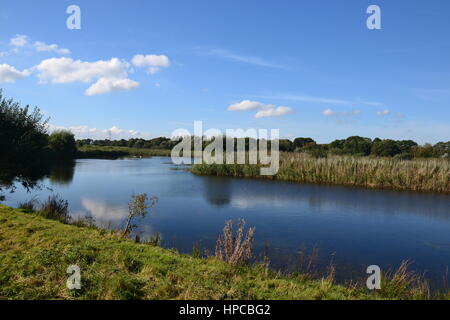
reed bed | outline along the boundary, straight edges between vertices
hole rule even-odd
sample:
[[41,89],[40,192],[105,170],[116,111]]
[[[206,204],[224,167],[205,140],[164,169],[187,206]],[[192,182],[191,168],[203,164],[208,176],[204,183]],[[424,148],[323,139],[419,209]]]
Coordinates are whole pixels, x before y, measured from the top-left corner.
[[258,178],[305,183],[341,185],[385,189],[430,192],[450,193],[450,161],[446,159],[428,159],[402,160],[391,158],[358,157],[346,156],[332,156],[325,158],[315,158],[303,153],[280,153],[280,167],[278,173],[274,176],[260,176],[260,165],[241,165],[197,164],[192,167],[192,173],[200,175],[229,176],[234,177]]

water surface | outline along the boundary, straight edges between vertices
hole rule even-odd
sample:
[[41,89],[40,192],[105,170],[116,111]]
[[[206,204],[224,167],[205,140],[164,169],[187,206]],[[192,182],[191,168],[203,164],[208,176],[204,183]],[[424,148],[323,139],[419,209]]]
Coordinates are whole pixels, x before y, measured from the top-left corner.
[[318,248],[319,258],[318,267],[325,267],[332,258],[337,268],[337,279],[364,277],[366,266],[375,264],[385,269],[397,267],[403,260],[411,260],[412,266],[439,284],[450,261],[450,195],[369,190],[365,189],[268,181],[196,176],[171,164],[169,158],[156,157],[147,159],[101,160],[77,160],[74,167],[55,169],[50,177],[43,180],[43,184],[51,189],[36,190],[30,193],[20,188],[13,194],[8,194],[6,204],[16,206],[18,202],[35,197],[41,200],[55,192],[69,201],[71,213],[75,216],[91,216],[101,226],[120,226],[127,213],[127,203],[132,193],[144,193],[160,198],[158,203],[145,219],[139,221],[138,233],[142,236],[150,236],[160,232],[166,247],[176,247],[180,252],[189,253],[196,243],[213,252],[216,239],[226,220],[244,218],[249,226],[256,226],[255,248],[257,255],[268,254],[273,268],[296,269],[300,250]]

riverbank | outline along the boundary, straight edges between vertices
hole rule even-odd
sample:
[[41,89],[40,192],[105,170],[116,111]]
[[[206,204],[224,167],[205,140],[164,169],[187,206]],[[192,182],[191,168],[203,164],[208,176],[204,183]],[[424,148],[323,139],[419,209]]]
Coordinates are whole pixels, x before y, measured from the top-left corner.
[[[139,244],[129,240],[120,238],[116,233],[94,228],[78,227],[47,219],[4,206],[0,207],[0,299],[386,299],[414,299],[427,298],[421,291],[387,283],[384,290],[370,293],[363,289],[355,287],[349,288],[334,284],[331,279],[313,280],[304,275],[286,277],[267,270],[261,266],[247,267],[233,267],[214,258],[200,259],[148,244]],[[67,276],[66,270],[69,265],[78,265],[81,270],[82,289],[78,291],[69,291],[66,287]]]
[[[433,158],[425,159],[404,160],[392,158],[343,156],[336,155],[323,158],[315,158],[305,153],[288,153],[282,152],[280,156],[280,165],[278,173],[274,176],[260,176],[260,165],[217,165],[197,164],[192,166],[191,172],[198,175],[221,176],[264,179],[302,183],[338,185],[378,189],[426,192],[433,192],[450,194],[450,160]],[[82,159],[97,158],[114,159],[124,157],[142,157],[163,156],[168,158],[171,154],[171,150],[163,149],[147,149],[139,148],[99,146],[84,146],[77,149],[77,158]]]
[[391,158],[365,157],[339,156],[330,156],[326,158],[314,158],[307,154],[301,153],[281,153],[279,172],[274,176],[260,176],[260,165],[217,165],[197,164],[192,166],[192,173],[200,175],[223,176],[267,179],[303,183],[340,185],[369,188],[410,191],[450,193],[450,161],[446,159],[428,159],[402,160]]
[[171,150],[163,149],[148,149],[138,148],[122,147],[100,146],[83,146],[78,148],[76,158],[81,159],[99,159],[97,158],[114,159],[124,157],[140,157],[163,156],[167,156],[167,157],[171,155]]

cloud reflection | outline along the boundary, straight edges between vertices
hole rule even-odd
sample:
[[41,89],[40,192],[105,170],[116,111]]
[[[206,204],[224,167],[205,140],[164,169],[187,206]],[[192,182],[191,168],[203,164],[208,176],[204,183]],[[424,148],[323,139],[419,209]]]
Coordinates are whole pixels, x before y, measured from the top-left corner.
[[114,206],[103,201],[95,199],[89,198],[81,198],[81,205],[83,209],[72,215],[75,217],[83,217],[87,216],[92,217],[98,226],[105,225],[109,225],[117,227],[123,222],[127,215],[127,208],[124,206]]

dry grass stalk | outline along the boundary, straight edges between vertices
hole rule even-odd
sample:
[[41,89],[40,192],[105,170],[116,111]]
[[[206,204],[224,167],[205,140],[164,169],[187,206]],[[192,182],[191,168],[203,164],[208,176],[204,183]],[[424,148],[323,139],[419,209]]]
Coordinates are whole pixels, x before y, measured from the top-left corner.
[[244,234],[245,220],[239,219],[238,227],[235,237],[233,230],[233,221],[231,220],[227,221],[223,230],[223,235],[219,235],[216,245],[216,257],[232,265],[242,265],[248,263],[251,259],[253,255],[253,243],[255,228],[251,228],[250,227],[245,237]]

